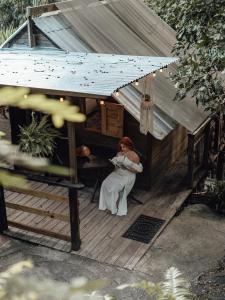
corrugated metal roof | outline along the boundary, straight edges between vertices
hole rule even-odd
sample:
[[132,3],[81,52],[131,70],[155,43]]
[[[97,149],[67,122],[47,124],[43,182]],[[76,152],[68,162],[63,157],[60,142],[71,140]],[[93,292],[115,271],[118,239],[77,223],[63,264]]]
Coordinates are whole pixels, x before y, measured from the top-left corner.
[[[60,2],[55,5],[61,10],[51,15],[45,14],[41,17],[34,20],[36,25],[46,33],[50,38],[54,39],[54,42],[63,49],[66,50],[82,52],[83,50],[79,48],[79,40],[81,40],[90,51],[101,53],[108,53],[136,55],[159,56],[171,56],[171,50],[176,40],[174,31],[156,15],[141,0],[118,0],[108,1],[74,0],[72,1]],[[66,35],[72,32],[74,36],[73,40],[74,44],[69,42],[69,35],[66,39],[65,45],[62,41],[63,37],[62,32]],[[67,43],[70,45],[70,49],[64,49]]]
[[14,50],[10,51],[4,49],[0,51],[0,84],[5,85],[24,86],[34,88],[46,89],[72,92],[82,94],[107,96],[111,96],[116,90],[163,67],[177,60],[177,58],[161,57],[134,56],[124,55],[88,53],[67,53],[63,51],[51,50],[42,50],[34,51]]
[[[59,11],[51,15],[43,15],[42,17],[35,19],[35,24],[61,48],[65,50],[76,51],[138,55],[157,56],[171,56],[171,51],[176,39],[174,30],[155,14],[150,8],[146,6],[142,0],[109,0],[105,1],[81,0],[74,0],[58,3],[57,4]],[[155,117],[153,130],[151,133],[157,138],[162,139],[175,128],[177,122],[193,133],[204,121],[209,116],[200,108],[196,107],[194,100],[188,97],[183,101],[178,103],[173,101],[176,91],[173,84],[168,78],[168,71],[158,75],[154,92],[154,103]],[[140,118],[139,106],[140,108],[140,97],[135,97],[134,89],[138,94],[138,88],[132,84],[123,89],[123,93],[116,99],[127,107],[127,109],[139,122]],[[173,73],[175,66],[172,66],[167,69]]]

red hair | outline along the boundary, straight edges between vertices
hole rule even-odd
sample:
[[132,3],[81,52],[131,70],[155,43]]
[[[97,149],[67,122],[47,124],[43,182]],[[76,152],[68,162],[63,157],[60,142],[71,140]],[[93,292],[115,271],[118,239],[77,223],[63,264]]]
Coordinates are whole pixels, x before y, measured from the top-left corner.
[[121,139],[118,144],[118,151],[121,151],[121,144],[125,145],[125,146],[131,150],[134,150],[134,144],[132,140],[128,137],[125,137],[121,138]]

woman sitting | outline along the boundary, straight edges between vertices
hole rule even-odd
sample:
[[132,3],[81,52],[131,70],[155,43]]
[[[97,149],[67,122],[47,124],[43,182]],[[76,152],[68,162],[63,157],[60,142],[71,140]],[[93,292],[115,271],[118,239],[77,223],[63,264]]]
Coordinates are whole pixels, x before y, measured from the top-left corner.
[[112,214],[117,214],[118,216],[127,215],[127,197],[133,186],[135,182],[136,177],[136,173],[142,172],[143,168],[138,155],[134,151],[134,145],[132,141],[129,137],[123,137],[120,141],[118,146],[119,150],[118,154],[111,161],[115,166],[115,170],[104,180],[101,187],[100,193],[99,210],[110,210]]

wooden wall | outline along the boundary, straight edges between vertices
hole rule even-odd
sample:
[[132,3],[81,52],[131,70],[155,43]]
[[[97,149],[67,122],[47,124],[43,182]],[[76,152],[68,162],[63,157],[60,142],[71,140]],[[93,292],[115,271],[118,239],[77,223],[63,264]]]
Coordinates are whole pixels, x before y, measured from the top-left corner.
[[[187,134],[186,129],[178,125],[175,130],[168,135],[163,141],[157,140],[152,136],[150,134],[146,135],[141,134],[139,130],[139,123],[127,112],[124,113],[124,136],[129,136],[134,142],[136,148],[141,155],[142,162],[144,163],[144,172],[137,176],[136,186],[139,188],[148,189],[156,182],[173,163],[183,155],[187,148]],[[89,130],[86,130],[84,122],[80,124],[76,123],[76,135],[77,147],[83,144],[94,147],[92,148],[99,153],[92,153],[108,157],[114,156],[117,152],[117,147],[119,138],[110,137],[97,132],[93,132]],[[10,111],[10,116],[13,136],[12,139],[15,144],[18,140],[18,135],[19,131],[18,124],[23,125],[24,123],[28,123],[28,112],[27,112],[12,108]],[[64,127],[60,129],[63,139],[57,140],[57,155],[55,164],[59,157],[61,159],[64,165],[68,165],[68,148],[67,129],[65,125]],[[73,99],[74,104],[82,106],[83,100],[82,98]]]
[[[25,46],[29,46],[28,33],[27,26],[25,26],[9,43],[4,46],[6,47]],[[35,42],[36,42],[36,46],[49,47],[53,47],[58,48],[55,44],[36,27],[35,26],[33,27]]]
[[28,36],[27,27],[24,27],[16,36],[5,45],[6,48],[16,46],[28,46]]
[[152,184],[158,180],[159,176],[162,176],[165,171],[170,166],[178,159],[182,156],[187,149],[187,131],[183,126],[178,125],[166,138],[161,141],[154,138],[152,140],[152,159],[151,172]]
[[29,121],[29,115],[30,115],[29,111],[25,110],[18,109],[18,108],[11,107],[9,108],[9,112],[11,131],[11,135],[12,142],[13,144],[17,144],[19,140],[20,129],[19,126],[23,126],[28,125]]
[[[145,189],[150,189],[150,168],[149,157],[151,153],[151,149],[148,143],[148,137],[140,133],[139,124],[128,112],[124,111],[124,125],[123,136],[128,136],[134,141],[135,147],[141,155],[142,162],[144,163],[144,171],[142,174],[138,174],[136,183],[137,187]],[[107,157],[112,157],[117,153],[118,147],[119,138],[109,136],[96,132],[85,129],[84,123],[82,124],[76,124],[76,138],[78,146],[84,144],[89,146],[92,151],[97,151],[95,154],[101,155]],[[78,99],[80,100],[72,99],[73,103],[80,106],[82,112],[83,108],[82,107],[83,99]],[[115,102],[112,98],[110,101]]]
[[[139,128],[139,124],[129,113],[125,111],[124,116],[124,136],[129,136],[134,142],[136,148],[142,157],[142,162],[144,162],[144,171],[142,174],[138,174],[136,184],[137,187],[145,189],[149,189],[164,173],[174,162],[182,156],[187,149],[187,133],[186,129],[178,125],[175,130],[168,135],[165,139],[161,141],[156,139],[152,136],[150,134],[146,135],[141,134]],[[107,136],[100,133],[92,132],[85,129],[84,124],[78,125],[77,123],[77,140],[79,144],[87,144],[96,145],[100,147],[106,147],[112,149],[112,152],[108,151],[108,155],[116,153],[119,139]],[[80,99],[80,103],[84,100]]]

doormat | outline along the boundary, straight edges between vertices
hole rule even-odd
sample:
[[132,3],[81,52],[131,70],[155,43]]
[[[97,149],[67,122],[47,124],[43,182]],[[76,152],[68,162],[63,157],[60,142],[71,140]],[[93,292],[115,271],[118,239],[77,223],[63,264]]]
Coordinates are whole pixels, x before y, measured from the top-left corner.
[[160,219],[144,215],[140,215],[136,220],[128,229],[124,234],[122,237],[123,237],[134,240],[144,243],[148,244],[153,238],[158,231],[165,222],[165,220]]

